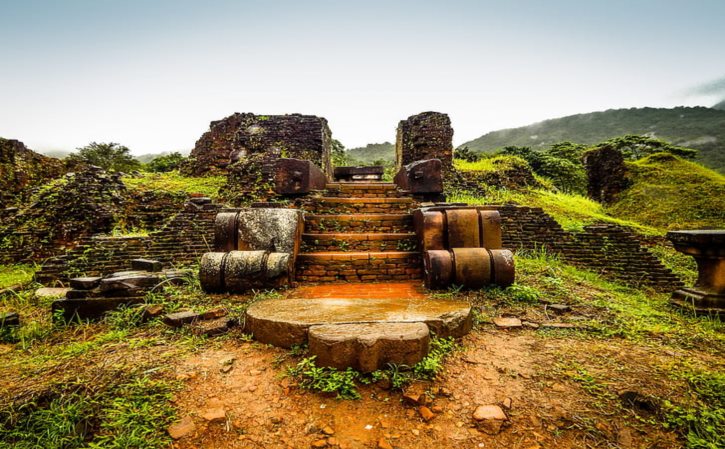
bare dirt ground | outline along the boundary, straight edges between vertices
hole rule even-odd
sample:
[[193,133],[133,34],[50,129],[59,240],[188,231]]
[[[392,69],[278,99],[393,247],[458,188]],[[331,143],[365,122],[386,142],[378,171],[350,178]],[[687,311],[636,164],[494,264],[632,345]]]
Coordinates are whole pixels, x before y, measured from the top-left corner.
[[[180,417],[192,417],[196,430],[173,445],[178,448],[294,448],[317,447],[364,448],[416,448],[441,447],[472,448],[579,448],[584,447],[669,448],[680,447],[676,436],[608,405],[610,392],[631,390],[646,394],[649,389],[668,388],[657,383],[655,367],[667,354],[617,343],[565,338],[541,338],[535,330],[502,330],[487,326],[462,339],[463,348],[448,359],[445,372],[436,382],[416,385],[434,393],[435,398],[428,406],[437,415],[426,423],[414,406],[406,405],[400,392],[390,392],[374,385],[361,388],[362,400],[340,400],[297,388],[285,374],[285,365],[295,363],[285,350],[248,342],[227,341],[218,349],[204,350],[180,362],[177,368],[178,378],[185,381],[185,388],[174,398]],[[471,415],[479,404],[509,405],[508,420],[500,433],[492,436],[477,429]],[[564,372],[571,363],[583,363],[594,359],[602,369],[606,393],[594,394]],[[226,374],[221,370],[231,357],[235,360]],[[632,379],[641,379],[641,385],[631,385]]]

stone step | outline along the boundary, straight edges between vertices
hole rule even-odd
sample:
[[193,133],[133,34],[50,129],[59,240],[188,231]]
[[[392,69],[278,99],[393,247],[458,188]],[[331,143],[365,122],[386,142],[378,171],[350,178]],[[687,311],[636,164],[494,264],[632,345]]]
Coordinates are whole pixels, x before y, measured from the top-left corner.
[[307,210],[316,214],[363,214],[408,213],[414,205],[414,200],[408,197],[398,198],[384,197],[386,198],[347,198],[325,197],[319,197],[311,200],[306,206]]
[[302,237],[302,247],[301,251],[306,252],[343,251],[412,251],[417,249],[416,234],[410,233],[305,233]]
[[341,233],[364,232],[406,233],[413,231],[413,225],[412,214],[359,214],[327,215],[305,214],[305,232],[312,233]]
[[401,191],[393,183],[360,183],[354,182],[352,183],[331,183],[326,186],[325,196],[330,197],[366,198],[385,197],[402,197],[407,195],[407,192]]
[[418,279],[422,278],[422,261],[420,252],[410,251],[387,251],[383,252],[325,252],[299,253],[296,262],[296,280],[300,282],[357,282]]

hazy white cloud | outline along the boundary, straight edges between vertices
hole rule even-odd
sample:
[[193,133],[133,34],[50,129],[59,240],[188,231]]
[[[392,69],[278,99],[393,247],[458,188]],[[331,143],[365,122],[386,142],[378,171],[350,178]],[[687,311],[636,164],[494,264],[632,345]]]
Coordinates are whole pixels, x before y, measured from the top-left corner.
[[452,0],[445,2],[371,0],[364,3],[318,1],[239,2],[144,1],[106,2],[71,0],[2,3],[0,13],[7,21],[0,29],[0,99],[0,136],[17,138],[38,149],[72,149],[93,141],[117,141],[129,146],[135,154],[191,148],[210,122],[237,111],[276,114],[300,112],[324,116],[329,120],[334,136],[350,147],[393,139],[398,121],[418,112],[434,110],[451,114],[457,145],[494,129],[518,126],[554,117],[611,108],[643,106],[664,107],[699,104],[700,98],[671,94],[707,80],[722,79],[725,61],[717,56],[725,45],[725,30],[719,22],[725,14],[725,2],[704,0],[694,3],[655,0],[588,2],[563,0],[507,2]]

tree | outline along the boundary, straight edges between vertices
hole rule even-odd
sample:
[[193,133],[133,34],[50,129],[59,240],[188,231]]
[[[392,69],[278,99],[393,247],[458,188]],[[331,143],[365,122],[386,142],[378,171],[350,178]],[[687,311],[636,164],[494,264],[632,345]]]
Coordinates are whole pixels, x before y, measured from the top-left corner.
[[148,171],[160,173],[161,172],[169,172],[178,169],[179,165],[187,158],[182,155],[178,152],[174,152],[169,154],[160,156],[155,158],[146,164],[145,167]]
[[332,139],[332,147],[331,154],[333,166],[339,167],[340,166],[347,166],[356,165],[354,159],[350,157],[342,143],[336,139]]
[[469,162],[476,162],[480,160],[480,155],[477,153],[471,150],[468,146],[464,146],[456,149],[454,153],[454,158],[456,159],[463,160]]
[[604,146],[610,146],[621,151],[625,159],[633,160],[637,160],[654,153],[665,152],[678,156],[691,159],[697,155],[697,150],[683,147],[672,144],[666,141],[647,136],[635,135],[626,135],[614,138],[593,146],[596,148]]
[[128,148],[117,143],[100,143],[93,142],[81,148],[77,148],[78,152],[70,155],[68,159],[74,162],[82,162],[100,167],[107,171],[120,172],[128,172],[140,168],[141,164],[130,153]]

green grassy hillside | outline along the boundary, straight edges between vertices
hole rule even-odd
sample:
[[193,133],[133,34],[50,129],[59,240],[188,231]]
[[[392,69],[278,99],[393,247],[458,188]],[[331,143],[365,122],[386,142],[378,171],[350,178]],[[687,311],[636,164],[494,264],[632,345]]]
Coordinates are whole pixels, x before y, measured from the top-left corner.
[[377,161],[382,160],[391,162],[395,160],[395,145],[389,142],[383,142],[385,143],[369,144],[364,147],[352,148],[346,151],[350,157],[363,164],[371,164]]
[[491,132],[463,144],[472,150],[489,153],[499,148],[510,145],[531,147],[535,149],[542,149],[556,142],[569,141],[587,144],[592,144],[625,134],[652,135],[679,145],[700,150],[697,160],[704,165],[725,174],[725,110],[701,107],[678,107],[673,109],[657,108],[638,108],[611,110],[576,115],[544,121],[523,127]]
[[[658,153],[628,164],[633,183],[621,196],[617,203],[606,207],[581,195],[564,193],[552,188],[545,178],[537,177],[545,188],[523,188],[516,189],[488,187],[485,196],[473,196],[455,192],[448,201],[460,201],[476,204],[496,204],[512,202],[517,204],[540,207],[555,218],[566,230],[579,231],[586,225],[598,222],[609,222],[627,226],[641,233],[661,235],[672,229],[691,229],[707,227],[725,228],[725,177],[702,166],[668,154]],[[498,155],[494,158],[499,164],[488,163],[486,159],[478,163],[454,162],[458,170],[480,172],[484,178],[486,170],[501,170],[501,161],[508,158],[514,163],[520,159],[515,156]]]
[[627,164],[634,184],[622,194],[617,203],[607,208],[610,214],[619,218],[631,220],[664,229],[668,229],[716,227],[720,228],[725,227],[725,177],[696,163],[689,162],[672,155],[660,153]]

